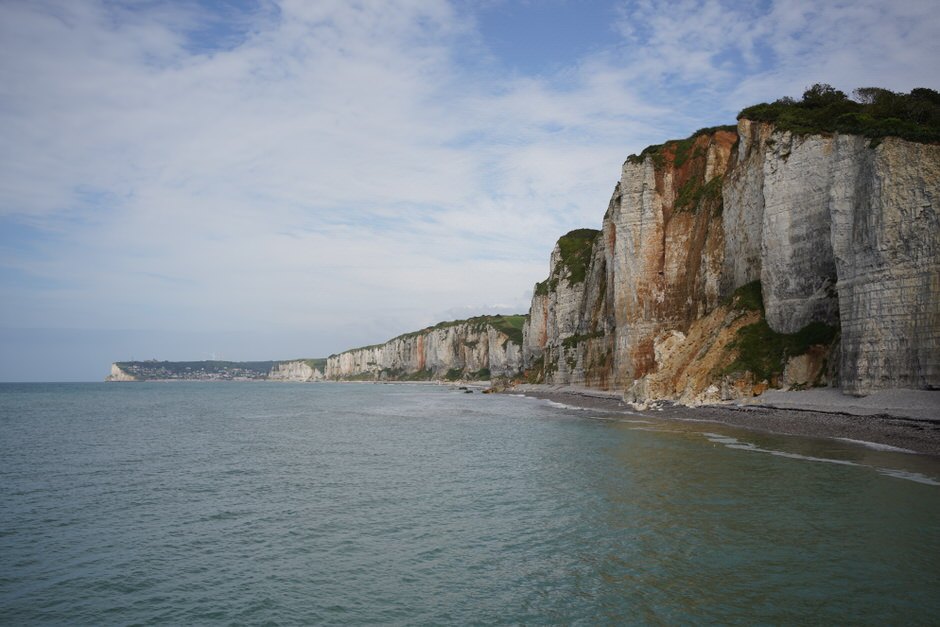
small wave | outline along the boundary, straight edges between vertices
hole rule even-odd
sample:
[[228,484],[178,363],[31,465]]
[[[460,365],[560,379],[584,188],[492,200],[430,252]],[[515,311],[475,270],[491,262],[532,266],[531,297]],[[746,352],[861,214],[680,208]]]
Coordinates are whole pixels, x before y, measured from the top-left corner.
[[[938,481],[920,473],[888,468],[882,468],[850,461],[812,456],[789,452],[763,448],[751,443],[740,441],[736,438],[712,433],[702,433],[710,441],[737,450],[744,450],[763,453],[785,458],[863,468],[870,468],[883,475],[895,478],[907,480],[927,485],[940,485]],[[889,448],[896,450],[894,446]]]
[[861,440],[846,438],[835,438],[835,439],[849,443],[856,444],[875,450],[890,452],[896,452],[913,454],[917,454],[917,452],[909,449],[887,445],[879,443]]
[[884,475],[896,478],[904,479],[927,485],[940,486],[940,481],[938,481],[920,473],[912,472],[895,469],[877,468],[878,472]]
[[564,409],[579,410],[584,410],[588,408],[586,408],[570,405],[554,401],[548,400],[546,398],[546,403],[551,406]]
[[771,449],[766,449],[758,446],[752,443],[739,441],[737,438],[710,433],[703,433],[709,441],[720,444],[732,449],[759,452],[787,458],[818,462],[852,466],[859,466],[861,465],[850,461],[810,456]]

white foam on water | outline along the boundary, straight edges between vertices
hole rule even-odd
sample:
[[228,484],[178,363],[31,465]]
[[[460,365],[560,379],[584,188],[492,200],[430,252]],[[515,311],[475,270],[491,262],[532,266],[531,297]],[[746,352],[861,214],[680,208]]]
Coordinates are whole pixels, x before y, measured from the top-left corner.
[[[740,441],[736,438],[707,432],[703,434],[709,441],[726,446],[727,448],[764,453],[786,458],[847,466],[870,468],[885,476],[917,482],[922,484],[940,486],[940,481],[919,473],[895,469],[877,467],[852,461],[818,457],[789,452],[763,448],[751,443]],[[895,447],[888,447],[883,450],[906,451]],[[873,443],[868,443],[877,446],[886,446]],[[859,444],[864,441],[851,441]]]
[[763,448],[751,443],[739,441],[737,438],[710,433],[704,433],[708,440],[712,442],[722,444],[728,448],[739,450],[746,450],[764,453],[787,458],[826,463],[831,463],[841,465],[857,466],[861,465],[851,461],[817,457]]
[[940,481],[935,480],[920,473],[905,471],[896,469],[878,468],[878,473],[891,477],[908,480],[927,485],[940,486]]
[[863,446],[875,450],[890,452],[894,452],[914,454],[918,454],[917,452],[912,450],[873,442],[840,437],[834,439]]
[[776,456],[817,462],[859,467],[865,465],[850,461],[827,458],[822,458],[781,451],[762,449],[757,449],[762,452],[766,452]]
[[579,410],[584,410],[588,408],[579,407],[558,402],[549,400],[546,399],[546,403],[551,406],[564,409]]

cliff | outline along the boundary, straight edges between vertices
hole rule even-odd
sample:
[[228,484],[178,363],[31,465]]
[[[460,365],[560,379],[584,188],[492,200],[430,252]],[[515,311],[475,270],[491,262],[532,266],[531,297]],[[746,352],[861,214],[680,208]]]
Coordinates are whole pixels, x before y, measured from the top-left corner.
[[179,362],[150,360],[144,361],[114,362],[111,366],[111,373],[104,381],[113,382],[172,380],[191,380],[204,381],[237,380],[317,381],[323,379],[323,369],[326,359],[303,359],[288,361],[239,362],[219,361],[199,361]]
[[[856,101],[826,85],[813,85],[799,102],[788,98],[744,109],[736,125],[703,129],[688,138],[650,147],[626,160],[599,229],[576,229],[561,237],[550,255],[548,277],[535,285],[528,316],[488,316],[443,323],[375,345],[346,351],[315,365],[311,360],[224,367],[220,370],[170,369],[159,377],[262,378],[296,380],[448,380],[501,378],[619,390],[632,402],[671,399],[690,404],[757,395],[769,388],[795,389],[828,385],[859,396],[881,388],[940,389],[940,93],[924,88],[903,95],[876,88],[856,89]],[[117,363],[109,380],[153,379],[154,368]]]
[[758,394],[768,387],[797,388],[816,385],[840,385],[846,393],[861,394],[885,387],[940,388],[940,146],[889,137],[874,141],[859,135],[836,133],[795,133],[771,123],[740,119],[738,126],[703,130],[688,139],[651,147],[625,162],[600,231],[590,242],[583,280],[559,270],[559,247],[552,253],[549,283],[536,285],[524,340],[524,363],[533,380],[625,390],[629,400],[675,399],[691,403]]
[[326,359],[308,359],[306,360],[298,360],[276,363],[269,372],[267,378],[268,380],[301,382],[320,381],[324,379],[324,375],[323,371],[326,363]]
[[107,382],[121,382],[138,381],[137,377],[127,372],[117,363],[113,363],[111,366],[110,373],[105,380]]
[[522,365],[522,334],[523,316],[485,316],[466,320],[447,322],[412,333],[404,334],[383,344],[350,350],[328,358],[325,371],[326,378],[340,380],[428,380],[489,379],[493,377],[509,377],[518,374]]

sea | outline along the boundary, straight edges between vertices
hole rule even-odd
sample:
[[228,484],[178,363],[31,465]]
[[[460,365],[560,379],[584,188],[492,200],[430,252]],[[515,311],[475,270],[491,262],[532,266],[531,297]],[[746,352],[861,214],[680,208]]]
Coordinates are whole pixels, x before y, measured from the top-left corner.
[[940,459],[849,442],[779,436],[708,423],[578,409],[525,396],[471,393],[451,386],[248,382],[148,382],[108,384],[0,384],[0,625],[576,624],[937,624],[940,620]]

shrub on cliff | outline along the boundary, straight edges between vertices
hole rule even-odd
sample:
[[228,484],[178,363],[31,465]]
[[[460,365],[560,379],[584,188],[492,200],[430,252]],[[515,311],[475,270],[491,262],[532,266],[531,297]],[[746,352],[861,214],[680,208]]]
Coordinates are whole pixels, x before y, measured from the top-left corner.
[[889,136],[893,136],[912,141],[928,143],[940,141],[940,92],[925,88],[917,88],[906,94],[875,87],[858,88],[854,92],[855,100],[827,84],[815,84],[804,92],[802,99],[782,98],[772,103],[763,103],[745,108],[739,114],[737,118],[774,123],[779,129],[799,134],[837,132],[860,135],[876,139]]
[[765,317],[761,281],[754,281],[738,288],[731,297],[730,304],[732,308],[744,311],[759,311],[762,315],[757,322],[743,327],[739,330],[735,339],[729,346],[737,351],[736,359],[722,370],[726,374],[749,371],[754,374],[758,381],[765,380],[772,383],[783,371],[789,357],[805,354],[814,345],[831,345],[837,336],[840,329],[821,322],[811,322],[796,332],[788,334],[776,332],[769,327]]
[[586,228],[571,231],[558,240],[561,260],[561,265],[567,267],[568,271],[567,279],[570,284],[580,283],[584,281],[588,264],[590,263],[594,242],[600,231]]

